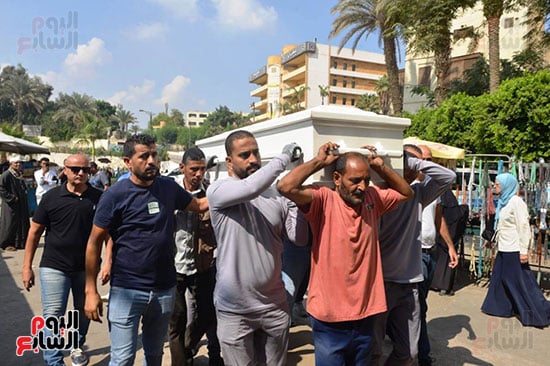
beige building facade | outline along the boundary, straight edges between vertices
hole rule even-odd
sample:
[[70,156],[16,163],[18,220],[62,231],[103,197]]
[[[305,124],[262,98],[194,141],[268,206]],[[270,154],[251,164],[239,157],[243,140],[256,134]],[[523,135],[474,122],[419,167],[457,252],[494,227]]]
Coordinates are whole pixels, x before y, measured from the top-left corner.
[[[483,13],[482,1],[478,1],[475,7],[459,13],[456,19],[452,22],[451,31],[454,35],[455,33],[476,31],[480,36],[474,44],[471,38],[462,39],[452,44],[451,63],[448,80],[462,77],[463,71],[471,67],[481,55],[488,60],[489,46],[487,25]],[[426,86],[433,90],[436,85],[436,80],[433,56],[416,56],[407,51],[405,64],[403,110],[414,113],[428,102],[425,96],[413,95],[411,91],[416,86]],[[504,13],[500,20],[500,59],[511,59],[518,52],[526,48],[526,42],[523,37],[528,32],[528,27],[525,23],[526,17],[526,9]]]
[[[288,45],[283,48],[280,55],[269,56],[266,64],[249,76],[249,82],[256,85],[255,89],[251,91],[250,96],[254,99],[250,107],[255,114],[253,120],[257,122],[275,118],[287,113],[326,104],[354,106],[363,94],[374,94],[377,81],[387,73],[383,54],[344,48],[339,51],[339,47],[321,44],[314,42],[305,42],[299,45]],[[322,89],[326,95],[322,95]]]

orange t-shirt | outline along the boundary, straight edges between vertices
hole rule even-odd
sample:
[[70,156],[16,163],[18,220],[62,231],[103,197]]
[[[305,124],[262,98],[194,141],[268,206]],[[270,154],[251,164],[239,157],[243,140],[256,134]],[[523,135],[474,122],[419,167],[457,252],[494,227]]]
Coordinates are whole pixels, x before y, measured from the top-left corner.
[[338,193],[326,187],[313,187],[313,200],[309,206],[301,207],[310,223],[313,235],[313,241],[311,257],[311,271],[309,285],[307,310],[316,319],[328,322],[336,322],[357,320],[386,311],[386,303],[378,238],[378,222],[381,215],[397,206],[403,196],[395,190],[370,186],[365,192],[365,198],[359,214],[342,199]]

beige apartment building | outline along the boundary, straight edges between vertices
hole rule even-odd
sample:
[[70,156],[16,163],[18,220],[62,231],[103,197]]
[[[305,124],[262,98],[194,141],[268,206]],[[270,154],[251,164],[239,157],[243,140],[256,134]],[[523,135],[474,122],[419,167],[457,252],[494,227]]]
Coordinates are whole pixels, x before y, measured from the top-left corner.
[[[290,112],[313,107],[324,104],[332,104],[354,106],[363,94],[375,94],[376,82],[387,73],[383,54],[344,48],[339,51],[337,46],[324,45],[314,42],[306,42],[299,45],[288,45],[283,48],[280,55],[269,56],[266,64],[249,76],[249,82],[258,86],[249,94],[253,99],[251,106],[252,112],[257,114],[253,119],[257,122],[277,117]],[[326,91],[326,95],[322,95],[321,88]]]
[[[452,44],[451,65],[447,80],[451,80],[462,77],[464,71],[472,67],[479,57],[483,56],[488,60],[489,48],[487,26],[483,13],[483,3],[479,0],[474,7],[460,13],[452,23],[451,30],[453,34],[475,31],[482,35],[474,45],[471,38],[462,39]],[[403,110],[414,113],[428,102],[425,96],[413,95],[410,90],[417,86],[425,86],[434,89],[436,85],[436,79],[434,67],[433,55],[416,56],[407,51],[404,75],[404,87]],[[526,42],[523,37],[529,31],[526,23],[526,9],[521,9],[504,13],[500,20],[500,59],[511,59],[518,52],[526,48]]]
[[187,127],[198,127],[203,124],[206,119],[210,113],[211,112],[191,111],[186,112],[185,125]]

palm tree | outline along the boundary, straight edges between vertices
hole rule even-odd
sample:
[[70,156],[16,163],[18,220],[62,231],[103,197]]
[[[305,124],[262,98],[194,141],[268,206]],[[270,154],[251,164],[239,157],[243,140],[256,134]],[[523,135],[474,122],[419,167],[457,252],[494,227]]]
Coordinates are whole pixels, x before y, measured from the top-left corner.
[[115,113],[113,117],[113,118],[117,123],[118,121],[120,131],[125,135],[128,131],[128,125],[136,121],[136,117],[134,116],[132,112],[123,109],[123,105],[119,104]]
[[83,116],[84,127],[78,135],[83,139],[79,141],[85,141],[90,142],[91,146],[91,150],[92,160],[95,160],[96,151],[95,144],[98,139],[102,139],[107,136],[110,125],[106,120],[97,117],[92,114],[88,113],[84,113]]
[[140,129],[139,125],[135,122],[134,121],[129,129],[129,130],[132,134],[136,134],[140,132],[141,129]]
[[378,99],[381,113],[387,115],[390,109],[389,86],[388,78],[386,76],[382,76],[376,83],[376,91],[378,95]]
[[41,79],[37,77],[31,78],[23,67],[20,64],[18,68],[11,66],[5,67],[2,71],[1,83],[2,85],[0,98],[9,100],[16,109],[16,125],[20,130],[22,126],[22,119],[25,109],[32,110],[38,113],[41,113],[51,93],[51,87],[42,84]]
[[72,125],[75,130],[80,130],[86,125],[86,114],[95,115],[97,111],[96,103],[93,97],[84,94],[74,93],[70,95],[62,93],[60,93],[56,101],[57,110],[53,116],[53,119],[56,123],[61,121]]
[[329,96],[329,86],[324,86],[318,85],[320,94],[322,101],[322,105],[324,105],[325,98]]
[[475,6],[476,0],[398,0],[401,10],[407,13],[405,37],[408,42],[409,49],[413,54],[420,55],[428,55],[433,54],[436,79],[435,98],[435,105],[439,106],[447,96],[448,89],[447,80],[451,62],[450,62],[452,39],[451,29],[451,24],[456,15],[459,10]]
[[380,105],[379,98],[377,95],[373,94],[363,94],[359,99],[356,105],[357,108],[367,111],[376,112],[374,113],[379,113],[380,109]]
[[349,28],[349,29],[340,42],[340,50],[351,38],[355,37],[352,47],[354,51],[363,36],[367,37],[377,31],[379,32],[379,43],[383,44],[384,53],[389,83],[389,87],[394,114],[398,114],[402,112],[403,102],[401,90],[399,84],[397,60],[396,52],[398,48],[397,44],[399,24],[401,24],[400,18],[400,12],[392,10],[393,5],[391,0],[339,0],[337,4],[331,10],[331,14],[338,14],[332,25],[332,29],[329,36],[331,38],[338,36],[344,29]]
[[294,92],[287,98],[287,101],[283,103],[282,107],[283,109],[283,115],[294,113],[300,111],[304,109],[301,104],[305,99],[306,92],[311,88],[303,85],[298,88],[296,87],[289,88]]
[[489,49],[489,88],[490,92],[496,91],[500,83],[500,19],[505,11],[511,10],[518,2],[518,0],[482,0],[483,6],[483,13],[487,22],[487,26]]

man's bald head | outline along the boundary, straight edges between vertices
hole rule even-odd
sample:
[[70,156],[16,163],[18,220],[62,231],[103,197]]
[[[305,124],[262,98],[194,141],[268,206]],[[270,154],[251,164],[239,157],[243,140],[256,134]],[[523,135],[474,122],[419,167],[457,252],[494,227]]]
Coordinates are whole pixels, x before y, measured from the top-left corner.
[[422,152],[422,159],[425,160],[431,161],[433,157],[432,158],[432,153],[430,148],[426,145],[418,145],[418,147]]

